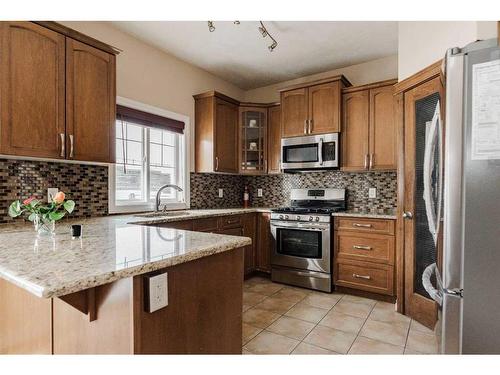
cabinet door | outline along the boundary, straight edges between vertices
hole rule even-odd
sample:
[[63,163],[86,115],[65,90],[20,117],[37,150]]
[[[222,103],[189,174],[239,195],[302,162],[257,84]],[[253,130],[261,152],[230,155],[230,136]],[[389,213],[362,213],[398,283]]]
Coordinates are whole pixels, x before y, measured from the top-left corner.
[[278,104],[278,106],[269,107],[268,116],[268,173],[281,173],[281,108]]
[[386,86],[370,90],[370,133],[369,137],[370,147],[370,169],[377,170],[381,170],[396,169],[397,165],[396,148],[397,135],[396,126],[394,119],[394,105],[393,86]]
[[245,247],[244,273],[249,274],[255,270],[255,266],[256,232],[256,214],[248,214],[243,216],[243,236],[252,238],[252,244]]
[[369,107],[369,92],[366,90],[345,94],[343,96],[343,108],[342,143],[342,170],[351,171],[366,170],[368,166]]
[[240,107],[240,117],[239,155],[240,159],[239,163],[240,167],[240,173],[247,174],[262,174],[266,173],[267,167],[267,109],[255,107]]
[[67,38],[66,43],[66,67],[67,77],[66,81],[67,147],[67,158],[76,160],[106,162],[114,162],[115,158],[114,146],[115,142],[115,123],[116,111],[115,82],[115,56],[74,40]]
[[300,88],[294,90],[286,91],[281,94],[281,113],[282,133],[282,137],[287,137],[302,136],[307,134],[307,121],[308,117],[307,98],[307,88]]
[[258,217],[257,230],[258,228],[257,241],[256,269],[264,272],[271,272],[270,254],[272,249],[273,243],[272,235],[270,229],[270,213],[261,213]]
[[238,171],[237,139],[238,131],[238,107],[233,104],[217,98],[215,104],[215,146],[215,158],[214,163],[216,172],[237,173]]
[[339,81],[336,81],[309,87],[308,97],[309,129],[309,134],[320,134],[336,132],[340,132],[341,96],[341,89]]
[[28,22],[0,22],[0,95],[1,99],[0,108],[1,113],[0,122],[0,153],[14,155],[53,158],[64,158],[65,110],[64,106],[65,96],[65,40],[62,35],[32,23]]

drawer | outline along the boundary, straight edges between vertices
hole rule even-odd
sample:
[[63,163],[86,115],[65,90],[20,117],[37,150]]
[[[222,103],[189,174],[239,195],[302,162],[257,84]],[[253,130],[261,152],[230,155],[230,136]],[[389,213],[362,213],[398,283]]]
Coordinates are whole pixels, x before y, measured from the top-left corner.
[[382,294],[389,295],[394,295],[394,271],[393,266],[373,263],[345,260],[340,260],[336,262],[336,266],[334,272],[335,285]]
[[219,228],[223,229],[230,228],[241,227],[242,225],[242,215],[231,215],[229,216],[220,217],[219,220]]
[[337,231],[336,254],[337,258],[349,258],[354,260],[367,261],[382,263],[393,265],[394,263],[394,242],[395,240],[393,236],[366,233],[360,234],[356,232],[348,231]]
[[193,230],[195,231],[210,232],[216,232],[218,229],[218,218],[214,217],[207,217],[209,218],[204,218],[193,220]]
[[237,236],[243,236],[243,228],[239,227],[240,228],[232,228],[221,230],[220,229],[217,233],[219,234]]
[[342,230],[351,231],[361,232],[366,233],[374,233],[381,234],[394,235],[395,220],[385,219],[372,219],[348,217],[337,217],[335,223],[335,228],[340,231]]

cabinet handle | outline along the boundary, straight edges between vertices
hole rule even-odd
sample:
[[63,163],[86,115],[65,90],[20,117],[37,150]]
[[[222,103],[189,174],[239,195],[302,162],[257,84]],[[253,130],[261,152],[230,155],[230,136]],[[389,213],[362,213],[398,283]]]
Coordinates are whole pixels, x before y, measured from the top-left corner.
[[369,161],[369,169],[372,169],[373,166],[374,154],[370,154]]
[[216,163],[215,170],[218,171],[219,167],[219,159],[216,155],[215,159]]
[[353,223],[354,228],[355,227],[370,228],[373,226],[371,224],[367,224]]
[[65,156],[65,133],[60,133],[61,143],[61,151],[60,156],[64,158]]
[[354,250],[355,249],[362,250],[372,250],[372,247],[368,246],[358,245],[353,245]]
[[231,224],[238,223],[239,221],[239,219],[232,220],[230,219],[226,221],[227,224]]
[[267,159],[265,159],[264,162],[264,172],[267,172],[268,168],[267,163]]
[[355,278],[370,280],[371,280],[371,276],[365,275],[361,275],[353,273],[352,276]]
[[311,118],[309,121],[309,126],[308,133],[310,134],[312,133],[313,121]]
[[308,120],[304,120],[304,134],[307,134],[308,130]]
[[369,155],[367,154],[365,154],[364,163],[364,168],[365,170],[368,169],[368,159]]
[[69,157],[72,158],[73,158],[74,154],[74,137],[73,135],[69,135],[70,141],[70,153]]

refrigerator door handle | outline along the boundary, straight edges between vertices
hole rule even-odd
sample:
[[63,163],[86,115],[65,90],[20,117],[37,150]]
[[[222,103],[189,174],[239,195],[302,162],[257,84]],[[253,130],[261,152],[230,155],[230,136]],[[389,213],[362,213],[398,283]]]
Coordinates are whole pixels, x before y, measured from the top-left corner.
[[432,285],[431,279],[432,275],[435,275],[437,280],[439,276],[436,272],[437,268],[436,263],[433,263],[427,267],[424,271],[422,275],[422,280],[423,286],[433,300],[437,302],[441,307],[443,300],[443,296],[441,292]]

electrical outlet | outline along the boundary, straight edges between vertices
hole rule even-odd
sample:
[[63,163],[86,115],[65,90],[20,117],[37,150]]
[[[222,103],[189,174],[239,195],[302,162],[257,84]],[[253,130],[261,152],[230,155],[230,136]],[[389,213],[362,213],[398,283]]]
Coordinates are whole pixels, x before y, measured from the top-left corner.
[[263,197],[263,189],[259,188],[258,190],[257,188],[257,196],[259,197]]
[[145,276],[146,289],[148,296],[146,299],[146,311],[150,313],[158,310],[168,306],[168,273],[166,272],[161,274],[152,276]]
[[376,198],[377,194],[376,188],[369,188],[369,198]]
[[51,202],[53,197],[59,192],[58,188],[48,188],[47,191],[47,202]]
[[223,190],[224,189],[218,189],[218,196],[219,198],[223,198],[223,193],[224,195]]

